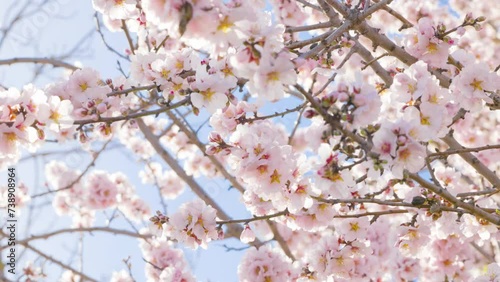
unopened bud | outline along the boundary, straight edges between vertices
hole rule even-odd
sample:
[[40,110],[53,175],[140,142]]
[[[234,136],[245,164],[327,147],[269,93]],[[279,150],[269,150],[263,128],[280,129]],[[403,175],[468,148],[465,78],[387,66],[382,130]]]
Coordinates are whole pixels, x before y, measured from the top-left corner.
[[219,133],[215,132],[210,132],[209,137],[209,141],[215,143],[220,144],[224,142],[222,138]]
[[212,145],[208,145],[206,150],[205,153],[210,156],[213,155],[214,155],[221,151],[221,149],[217,146]]
[[82,143],[86,143],[88,140],[88,138],[83,131],[80,131],[79,136],[79,141]]
[[218,240],[220,240],[224,239],[224,232],[222,228],[218,228]]
[[251,230],[248,224],[246,224],[244,229],[242,233],[241,234],[240,238],[241,242],[245,243],[246,244],[254,241],[255,239],[255,235],[252,229]]
[[437,29],[439,33],[443,33],[446,32],[446,27],[443,23],[439,23],[441,24],[438,24]]
[[399,137],[398,135],[397,141],[397,145],[402,146],[404,146],[406,143],[408,139],[405,135],[400,135]]
[[482,22],[486,20],[486,17],[482,16],[481,16],[477,18],[476,21],[477,22]]
[[93,108],[95,105],[96,104],[94,100],[87,100],[89,101],[85,102],[85,107],[88,109]]
[[38,128],[36,128],[37,133],[39,140],[44,140],[45,138],[45,133],[42,129]]
[[196,116],[198,116],[200,112],[200,110],[196,107],[193,106],[193,114]]
[[309,119],[313,117],[318,115],[318,113],[313,109],[309,109],[305,111],[303,115],[304,117]]
[[103,113],[107,110],[107,105],[104,103],[100,103],[96,108],[98,112],[102,114]]
[[464,20],[464,23],[471,23],[473,21],[473,17],[472,13],[467,13]]

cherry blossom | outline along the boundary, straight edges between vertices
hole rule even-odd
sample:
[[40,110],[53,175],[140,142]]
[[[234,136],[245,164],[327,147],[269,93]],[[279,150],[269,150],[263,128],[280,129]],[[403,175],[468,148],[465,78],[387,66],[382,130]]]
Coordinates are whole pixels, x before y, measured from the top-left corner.
[[226,84],[219,83],[221,78],[218,74],[210,74],[204,71],[205,66],[201,65],[197,70],[197,74],[196,81],[192,85],[194,91],[191,95],[191,101],[195,107],[199,108],[206,107],[209,112],[214,113],[218,109],[223,108],[226,104],[228,100],[225,92],[236,85]]
[[296,278],[297,272],[291,262],[283,253],[278,250],[265,246],[258,249],[252,248],[248,251],[247,251],[238,268],[238,274],[240,281],[267,281],[271,280],[276,281],[290,281]]
[[[57,234],[77,234],[83,239],[105,233],[136,238],[141,265],[127,263],[105,274],[112,281],[196,281],[183,254],[186,249],[209,248],[216,239],[229,251],[245,245],[237,271],[224,269],[225,275],[236,274],[240,281],[497,281],[500,274],[498,254],[500,142],[499,123],[500,96],[498,26],[500,9],[487,1],[380,1],[354,0],[337,1],[147,0],[93,0],[90,4],[96,13],[99,37],[109,52],[102,63],[119,67],[113,74],[83,57],[75,64],[72,56],[33,58],[24,56],[0,60],[0,66],[33,62],[37,67],[33,82],[21,85],[0,84],[0,168],[14,170],[28,162],[44,166],[39,182],[32,184],[16,178],[15,207],[27,232],[17,232],[19,243],[36,263],[27,262],[20,275],[8,280],[97,281],[94,271],[60,259],[48,249],[36,247],[42,237],[50,244]],[[38,214],[55,216],[58,223],[42,230],[22,217]],[[0,187],[0,199],[4,208],[14,194],[5,185]],[[63,269],[55,274],[36,258]],[[130,161],[113,167],[118,159],[116,153]],[[123,40],[108,41],[109,31]],[[13,34],[8,27],[0,44]],[[142,277],[132,277],[142,268]],[[131,170],[119,171],[126,164]]]
[[93,5],[96,10],[104,14],[108,14],[111,19],[127,19],[135,11],[136,7],[136,0],[93,0]]
[[170,236],[182,242],[187,246],[193,249],[197,249],[200,246],[205,249],[207,248],[207,243],[218,238],[218,233],[216,229],[216,210],[210,206],[208,206],[202,201],[198,199],[188,203],[183,204],[176,213],[171,216],[168,223],[166,233]]
[[127,272],[128,271],[122,270],[118,272],[113,272],[113,274],[110,281],[115,282],[132,282],[133,280]]
[[472,281],[479,282],[494,281],[500,278],[500,265],[496,263],[491,263],[493,264],[489,264],[487,267],[486,273],[483,274],[477,277]]

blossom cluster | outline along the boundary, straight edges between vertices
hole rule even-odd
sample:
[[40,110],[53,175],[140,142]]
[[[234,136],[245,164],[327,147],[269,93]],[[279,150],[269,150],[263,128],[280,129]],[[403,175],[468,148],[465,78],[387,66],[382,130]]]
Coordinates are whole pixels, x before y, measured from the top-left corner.
[[148,204],[136,194],[134,187],[123,173],[116,173],[111,175],[103,171],[95,170],[90,173],[85,179],[80,179],[81,172],[68,168],[63,162],[52,161],[46,165],[46,175],[50,176],[48,183],[48,188],[53,191],[58,191],[52,201],[54,209],[58,215],[70,215],[73,219],[73,226],[82,227],[91,227],[95,219],[95,215],[96,211],[111,208],[119,208],[128,219],[136,222],[144,220],[148,218],[150,214],[150,209]]
[[[96,70],[86,67],[77,69],[58,82],[40,88],[30,84],[20,88],[0,89],[0,169],[17,162],[23,149],[37,151],[49,137],[60,143],[75,140],[96,160],[100,155],[90,148],[100,141],[116,141],[143,166],[138,174],[143,185],[158,188],[157,201],[164,204],[166,214],[159,212],[151,218],[150,204],[142,198],[127,175],[89,167],[82,172],[55,160],[45,165],[46,184],[41,195],[53,195],[52,205],[57,215],[70,215],[73,229],[94,227],[98,213],[117,209],[132,224],[141,224],[150,219],[156,232],[142,231],[136,233],[145,262],[146,278],[151,281],[196,281],[177,243],[195,250],[227,235],[251,246],[244,254],[237,271],[240,281],[436,281],[494,281],[500,276],[499,265],[484,258],[498,252],[498,173],[500,166],[499,110],[494,107],[500,93],[498,27],[498,8],[483,1],[475,9],[485,17],[470,14],[467,0],[450,0],[447,8],[430,1],[405,1],[389,8],[386,1],[347,0],[343,1],[141,0],[92,0],[109,31],[126,33],[128,46],[123,52],[114,50],[127,61],[127,75],[108,80]],[[227,181],[240,192],[241,202],[250,215],[247,219],[218,219],[227,216],[213,201],[220,200],[204,192],[206,181]],[[183,203],[174,213],[167,213],[165,201],[177,199],[188,186],[203,198]],[[20,183],[16,200],[19,207],[29,205],[31,189]],[[113,272],[111,281],[135,281],[125,270]],[[24,270],[29,279],[44,275],[37,267],[29,263]],[[79,273],[64,272],[61,281],[80,280]],[[462,17],[450,16],[446,8],[454,9]],[[5,198],[5,187],[0,187],[0,200]],[[207,119],[197,124],[195,117]],[[297,108],[289,107],[299,99]]]
[[209,241],[219,239],[219,233],[216,224],[216,215],[217,211],[212,207],[206,205],[203,201],[198,199],[184,204],[179,208],[177,212],[169,217],[164,234],[183,243],[190,248],[195,249],[199,246],[206,249]]

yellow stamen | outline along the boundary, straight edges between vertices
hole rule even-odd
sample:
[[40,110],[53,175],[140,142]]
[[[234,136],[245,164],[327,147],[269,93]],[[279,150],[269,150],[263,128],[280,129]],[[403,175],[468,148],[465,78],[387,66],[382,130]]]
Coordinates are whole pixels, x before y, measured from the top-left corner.
[[270,182],[271,184],[277,182],[275,183],[280,183],[280,178],[281,176],[276,169],[275,169],[273,173],[270,177],[271,177],[271,182]]
[[279,73],[274,71],[275,72],[268,73],[267,76],[267,80],[270,81],[279,81],[280,77],[279,78]]
[[50,119],[57,123],[61,117],[60,113],[56,111],[51,111]]
[[410,149],[406,148],[400,151],[399,152],[399,158],[404,161],[406,161],[411,155]]
[[79,86],[82,92],[86,91],[88,88],[89,87],[87,83],[85,82],[81,84],[79,84]]
[[474,79],[472,83],[470,83],[470,86],[472,86],[476,92],[476,90],[482,91],[483,90],[482,85],[483,81]]
[[233,25],[233,23],[229,21],[228,16],[225,16],[223,20],[220,22],[218,27],[217,28],[218,31],[222,31],[224,33],[228,33]]
[[356,221],[355,223],[349,223],[351,227],[351,230],[356,232],[357,231],[360,229],[359,225]]

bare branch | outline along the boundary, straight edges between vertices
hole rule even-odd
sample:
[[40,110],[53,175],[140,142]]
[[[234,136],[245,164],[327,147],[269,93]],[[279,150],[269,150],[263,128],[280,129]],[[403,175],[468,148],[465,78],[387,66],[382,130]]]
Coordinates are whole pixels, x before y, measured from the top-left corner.
[[414,180],[423,187],[431,191],[440,196],[454,205],[463,209],[483,219],[496,225],[500,225],[500,217],[492,213],[489,213],[483,209],[477,206],[466,203],[458,199],[452,195],[446,190],[431,183],[425,180],[417,174],[413,173],[408,173],[409,177]]
[[[83,227],[79,228],[72,228],[62,229],[48,233],[39,235],[33,235],[28,238],[18,241],[21,245],[32,241],[41,239],[46,240],[52,237],[63,234],[74,233],[87,233],[91,234],[94,232],[100,232],[109,233],[117,235],[122,235],[142,239],[148,239],[152,236],[147,234],[142,234],[125,230],[116,229],[108,227],[90,227],[86,228]],[[6,246],[0,247],[0,251],[8,247]]]
[[51,65],[56,68],[58,67],[63,68],[65,68],[74,71],[79,69],[81,68],[70,64],[56,59],[46,58],[35,58],[23,57],[19,57],[17,58],[16,58],[0,60],[0,65],[9,65],[21,63],[27,63],[40,64]]
[[249,223],[254,221],[265,220],[270,219],[288,214],[288,211],[286,210],[277,213],[263,216],[256,216],[252,218],[243,219],[233,220],[235,219],[230,220],[226,220],[218,221],[215,223],[222,225],[227,224],[225,225],[230,224]]
[[[471,153],[467,151],[457,152],[464,160],[472,166],[475,170],[489,181],[493,186],[493,188],[500,188],[500,179],[496,173],[492,171],[485,165],[476,157]],[[453,137],[451,133],[441,139],[453,150],[461,150],[466,149],[458,143]]]
[[82,282],[85,281],[96,282],[98,281],[94,279],[81,272],[66,264],[48,255],[36,248],[32,246],[27,243],[18,243],[21,245],[32,251],[40,256],[57,265],[64,269],[68,270],[81,277],[82,281]]
[[126,36],[127,40],[129,44],[130,50],[132,54],[135,54],[135,48],[131,37],[127,26],[125,20],[121,20],[122,24],[122,28]]

